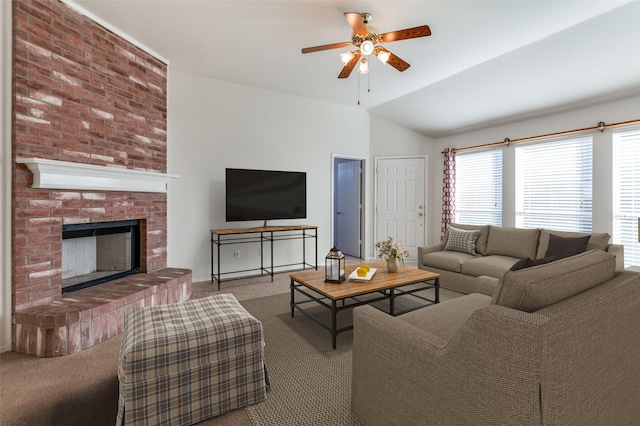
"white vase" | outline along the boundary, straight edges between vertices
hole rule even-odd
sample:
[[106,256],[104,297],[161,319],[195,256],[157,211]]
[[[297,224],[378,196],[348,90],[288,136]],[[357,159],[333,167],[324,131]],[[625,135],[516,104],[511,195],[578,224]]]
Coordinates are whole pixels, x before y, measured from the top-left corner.
[[387,270],[390,272],[398,272],[399,266],[399,262],[397,258],[393,257],[392,257],[387,260]]

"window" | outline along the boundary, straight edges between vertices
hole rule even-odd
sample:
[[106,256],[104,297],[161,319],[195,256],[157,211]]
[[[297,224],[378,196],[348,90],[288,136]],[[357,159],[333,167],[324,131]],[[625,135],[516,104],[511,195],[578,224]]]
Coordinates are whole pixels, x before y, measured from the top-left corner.
[[614,215],[613,242],[624,245],[625,268],[632,265],[640,265],[640,247],[638,229],[638,217],[640,217],[640,129],[622,131],[614,131],[613,136],[613,209]]
[[502,149],[488,151],[456,154],[455,221],[458,223],[484,225],[489,224],[501,227],[502,221]]
[[547,228],[558,230],[581,232],[591,232],[592,226],[592,136],[586,136],[577,138],[538,143],[516,147],[516,226],[526,228]]

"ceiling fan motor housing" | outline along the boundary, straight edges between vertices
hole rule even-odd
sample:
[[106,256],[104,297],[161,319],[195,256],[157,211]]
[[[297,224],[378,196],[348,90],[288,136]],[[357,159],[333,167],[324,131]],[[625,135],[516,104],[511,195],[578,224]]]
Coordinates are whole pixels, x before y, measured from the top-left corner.
[[366,26],[367,32],[365,36],[353,33],[352,38],[352,42],[356,47],[360,48],[361,53],[365,55],[370,55],[373,51],[374,45],[381,41],[376,28],[371,26]]

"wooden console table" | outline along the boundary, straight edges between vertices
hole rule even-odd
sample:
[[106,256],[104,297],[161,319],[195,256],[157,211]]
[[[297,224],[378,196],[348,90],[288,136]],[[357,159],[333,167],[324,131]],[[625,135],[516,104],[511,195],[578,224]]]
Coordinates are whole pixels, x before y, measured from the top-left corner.
[[[219,292],[223,274],[227,275],[248,272],[259,272],[259,275],[269,274],[273,283],[274,268],[297,266],[301,269],[313,268],[317,271],[317,258],[318,254],[317,239],[317,226],[307,225],[296,225],[292,226],[269,226],[233,229],[211,229],[211,282],[217,281]],[[221,272],[220,254],[222,245],[260,243],[260,267],[251,269]],[[281,265],[274,265],[274,241],[302,239],[302,261]],[[315,239],[315,263],[311,264],[307,262],[306,240],[310,238]],[[270,244],[270,263],[265,265],[264,256],[264,243]],[[217,264],[214,260],[214,247],[217,247]],[[242,278],[237,276],[226,280]]]

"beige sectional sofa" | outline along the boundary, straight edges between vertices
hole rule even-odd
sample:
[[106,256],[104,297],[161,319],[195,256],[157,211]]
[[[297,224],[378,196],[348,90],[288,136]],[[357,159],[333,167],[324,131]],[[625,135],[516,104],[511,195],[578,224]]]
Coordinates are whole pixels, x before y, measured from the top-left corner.
[[615,255],[616,261],[616,270],[620,271],[624,269],[624,253],[623,246],[609,243],[610,237],[609,233],[594,233],[590,234],[539,229],[510,228],[487,225],[483,226],[459,224],[452,224],[452,229],[466,231],[475,231],[477,235],[474,246],[476,254],[455,250],[445,250],[449,241],[451,230],[447,231],[441,243],[418,248],[418,268],[441,274],[440,283],[441,287],[467,294],[478,293],[492,296],[500,278],[517,262],[527,258],[537,260],[545,258],[551,238],[577,238],[590,236],[585,250],[599,249]]
[[480,294],[466,295],[395,317],[390,316],[370,306],[354,308],[352,399],[352,407],[359,421],[366,426],[381,425],[529,425],[565,426],[604,425],[610,426],[638,424],[640,417],[640,317],[640,274],[628,271],[615,272],[615,256],[600,250],[592,250],[549,263],[503,274],[492,297]]

